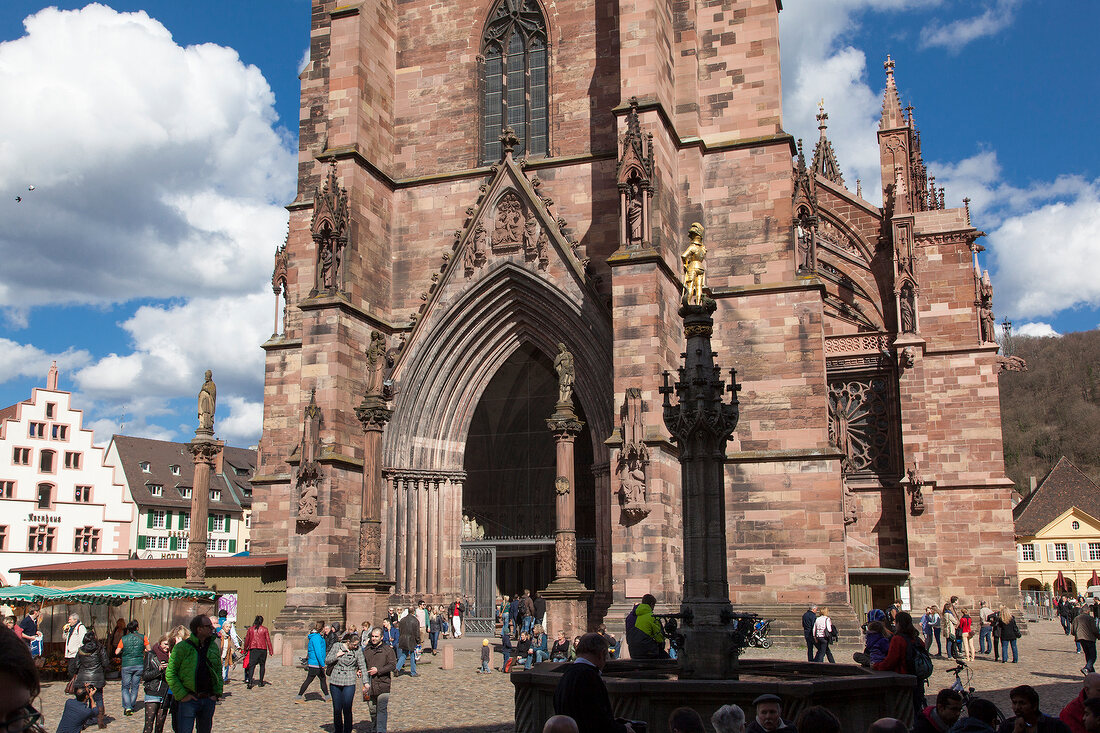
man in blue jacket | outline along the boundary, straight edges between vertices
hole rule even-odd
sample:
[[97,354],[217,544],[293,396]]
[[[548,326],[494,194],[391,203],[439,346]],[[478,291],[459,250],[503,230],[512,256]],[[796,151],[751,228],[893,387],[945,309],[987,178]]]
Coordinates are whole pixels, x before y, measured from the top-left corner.
[[807,650],[807,661],[812,662],[814,659],[816,651],[813,636],[813,628],[817,618],[817,605],[811,605],[807,612],[802,615],[802,623]]

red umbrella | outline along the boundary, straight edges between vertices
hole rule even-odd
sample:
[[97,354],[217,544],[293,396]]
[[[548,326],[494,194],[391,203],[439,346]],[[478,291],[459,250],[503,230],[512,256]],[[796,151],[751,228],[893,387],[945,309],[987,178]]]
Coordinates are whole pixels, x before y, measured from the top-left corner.
[[1058,571],[1057,576],[1053,584],[1053,590],[1064,593],[1066,590],[1066,581],[1063,575],[1062,571]]
[[1095,569],[1092,574],[1091,578],[1089,582],[1089,586],[1100,586],[1100,576],[1099,578],[1097,572]]

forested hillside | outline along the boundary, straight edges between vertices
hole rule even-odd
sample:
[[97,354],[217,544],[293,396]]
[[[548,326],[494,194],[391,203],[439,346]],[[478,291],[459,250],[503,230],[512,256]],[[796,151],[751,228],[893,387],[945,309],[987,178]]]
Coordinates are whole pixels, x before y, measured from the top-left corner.
[[999,376],[1006,472],[1021,493],[1027,493],[1031,475],[1040,482],[1061,455],[1065,455],[1092,479],[1100,481],[1100,329],[1086,332],[1072,333],[1056,338],[1031,338],[1011,337],[1003,346],[1002,353],[1023,357],[1029,370],[1022,372],[1006,371]]

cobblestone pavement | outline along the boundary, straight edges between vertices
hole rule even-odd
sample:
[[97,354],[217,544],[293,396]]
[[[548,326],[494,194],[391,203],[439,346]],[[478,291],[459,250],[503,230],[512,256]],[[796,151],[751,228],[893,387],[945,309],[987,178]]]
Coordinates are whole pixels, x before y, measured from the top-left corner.
[[[513,691],[505,673],[476,674],[480,658],[480,639],[466,637],[454,642],[456,649],[454,670],[440,670],[439,657],[423,656],[416,679],[403,674],[395,680],[390,705],[389,729],[395,731],[428,731],[505,733],[513,728]],[[979,695],[992,699],[1006,714],[1011,714],[1007,691],[1018,684],[1030,684],[1038,690],[1043,711],[1054,715],[1080,691],[1082,655],[1075,654],[1073,640],[1063,634],[1057,620],[1029,624],[1029,634],[1019,641],[1020,663],[1000,664],[983,655],[971,665],[973,686]],[[266,687],[246,690],[240,669],[235,670],[225,698],[217,707],[214,731],[230,733],[262,731],[333,731],[331,705],[322,701],[317,682],[313,683],[302,705],[292,701],[305,674],[302,669],[268,666]],[[122,717],[119,681],[107,682],[106,705],[111,719],[108,728],[119,733],[140,733],[144,721],[140,712],[131,717]],[[50,731],[54,729],[65,700],[64,683],[45,684],[41,701]],[[934,659],[936,669],[928,689],[931,695],[955,680],[946,670],[953,666],[946,660]],[[805,650],[777,648],[747,651],[746,657],[768,656],[796,660],[802,658]],[[357,697],[354,708],[357,732],[369,730],[365,704]],[[851,649],[836,652],[840,662],[851,659]],[[494,663],[499,664],[500,654],[494,654]]]

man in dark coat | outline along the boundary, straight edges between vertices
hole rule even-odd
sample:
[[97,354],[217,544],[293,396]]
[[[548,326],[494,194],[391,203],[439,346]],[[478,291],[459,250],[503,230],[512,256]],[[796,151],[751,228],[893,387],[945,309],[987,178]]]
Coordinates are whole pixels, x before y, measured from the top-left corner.
[[396,670],[395,674],[403,669],[406,656],[410,661],[410,676],[417,676],[415,650],[421,641],[420,624],[416,617],[414,608],[409,607],[405,616],[398,623],[399,634]]
[[753,721],[746,726],[745,733],[797,733],[795,725],[782,719],[781,714],[782,699],[778,696],[773,694],[763,694],[753,699],[756,715]]
[[575,719],[580,733],[634,733],[632,728],[627,722],[614,718],[607,690],[601,676],[601,672],[608,658],[608,646],[606,640],[597,633],[587,633],[581,637],[576,649],[577,660],[568,666],[558,683],[554,696],[554,710],[556,715],[565,715]]
[[813,662],[816,651],[813,636],[813,628],[817,618],[817,605],[811,605],[807,612],[802,615],[802,623],[807,650],[807,661]]
[[546,605],[546,600],[540,596],[536,594],[533,600],[534,608],[535,623],[545,625]]

